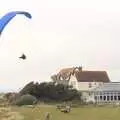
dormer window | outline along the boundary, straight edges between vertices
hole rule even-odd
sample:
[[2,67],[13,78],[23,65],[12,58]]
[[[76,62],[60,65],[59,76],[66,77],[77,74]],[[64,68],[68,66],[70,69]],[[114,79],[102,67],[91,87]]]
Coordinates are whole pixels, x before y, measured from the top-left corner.
[[93,79],[94,85],[96,85],[96,81],[94,80]]
[[90,84],[89,82],[89,88],[93,87],[92,86],[91,82]]
[[99,85],[100,86],[103,84],[100,82]]

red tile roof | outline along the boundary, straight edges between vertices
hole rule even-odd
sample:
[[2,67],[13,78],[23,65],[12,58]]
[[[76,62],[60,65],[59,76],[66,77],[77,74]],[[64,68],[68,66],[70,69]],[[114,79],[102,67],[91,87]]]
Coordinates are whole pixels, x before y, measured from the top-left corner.
[[64,78],[65,78],[69,77],[70,73],[73,75],[75,75],[77,80],[80,82],[110,82],[110,80],[106,71],[86,71],[81,69],[83,68],[77,67],[80,69],[72,68],[67,68],[61,69],[57,75],[61,75],[63,79]]
[[75,75],[78,81],[81,82],[110,82],[110,80],[106,72],[107,71],[82,71],[80,72],[75,72]]

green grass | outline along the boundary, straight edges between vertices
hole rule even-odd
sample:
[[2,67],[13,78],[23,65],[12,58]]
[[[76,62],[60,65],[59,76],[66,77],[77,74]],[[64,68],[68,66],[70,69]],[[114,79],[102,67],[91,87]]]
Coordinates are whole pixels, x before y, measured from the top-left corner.
[[[46,112],[50,112],[51,114],[52,115],[50,120],[120,120],[120,108],[104,107],[91,107],[77,108],[73,108],[71,112],[71,113],[66,114],[61,112],[54,107],[44,107],[36,108],[33,110],[32,108],[20,107],[12,107],[11,111],[19,113],[23,116],[24,116],[24,120],[44,120],[44,116]],[[1,117],[0,120],[2,120]]]

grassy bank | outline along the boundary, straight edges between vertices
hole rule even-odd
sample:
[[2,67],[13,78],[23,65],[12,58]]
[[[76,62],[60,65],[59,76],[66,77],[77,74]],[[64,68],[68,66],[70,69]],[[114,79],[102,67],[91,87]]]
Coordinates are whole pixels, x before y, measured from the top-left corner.
[[[120,108],[106,107],[91,107],[77,108],[73,108],[71,112],[71,113],[66,114],[61,112],[58,109],[57,111],[55,106],[46,106],[48,105],[45,106],[37,107],[33,109],[34,108],[28,107],[11,107],[11,108],[10,112],[13,113],[18,113],[16,114],[12,114],[13,116],[15,115],[19,115],[19,119],[15,119],[15,118],[11,120],[44,120],[44,116],[46,112],[50,112],[51,114],[51,120],[120,120]],[[1,115],[0,113],[0,120],[1,120],[6,117],[5,114],[5,113],[4,111]],[[3,120],[10,120],[6,118],[6,119]],[[2,115],[3,114],[5,115]]]

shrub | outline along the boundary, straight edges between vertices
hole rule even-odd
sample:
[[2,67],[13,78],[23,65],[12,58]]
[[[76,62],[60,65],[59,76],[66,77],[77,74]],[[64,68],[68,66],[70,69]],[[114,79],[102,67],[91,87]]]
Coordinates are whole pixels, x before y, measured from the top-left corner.
[[34,104],[37,100],[36,97],[35,97],[31,95],[27,94],[22,96],[17,100],[16,101],[16,105],[20,105],[18,106],[25,105],[30,105]]

